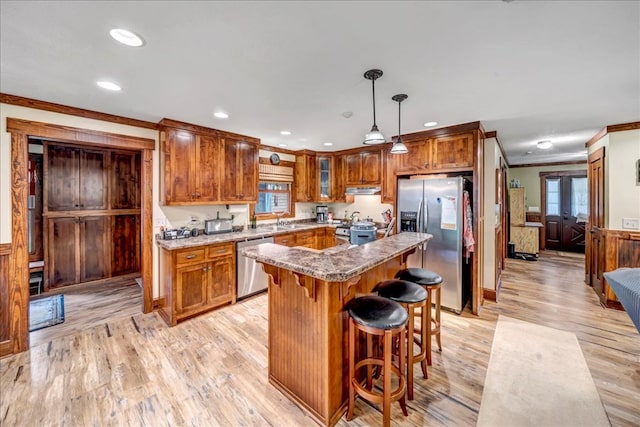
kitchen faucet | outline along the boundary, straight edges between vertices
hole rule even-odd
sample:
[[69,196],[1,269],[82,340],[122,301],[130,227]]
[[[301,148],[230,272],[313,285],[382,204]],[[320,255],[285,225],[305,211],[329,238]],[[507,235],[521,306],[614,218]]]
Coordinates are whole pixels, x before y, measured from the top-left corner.
[[276,212],[272,212],[272,214],[276,216],[276,227],[278,227],[282,225],[281,217],[284,215],[288,214],[290,212],[282,212],[278,213]]
[[352,222],[357,222],[358,220],[358,214],[360,214],[360,212],[358,211],[353,211],[350,217]]

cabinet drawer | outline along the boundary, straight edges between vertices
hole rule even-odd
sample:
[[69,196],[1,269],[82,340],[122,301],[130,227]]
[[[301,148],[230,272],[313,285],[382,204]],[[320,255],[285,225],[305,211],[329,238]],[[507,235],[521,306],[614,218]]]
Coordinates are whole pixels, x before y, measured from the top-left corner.
[[282,235],[278,235],[274,236],[274,243],[286,246],[295,246],[296,244],[296,239],[295,235],[291,234],[286,234]]
[[185,250],[177,252],[176,257],[176,264],[179,265],[191,263],[201,261],[205,259],[205,249],[203,248],[197,249]]
[[234,244],[226,244],[222,245],[209,246],[207,249],[208,253],[208,258],[214,258],[222,256],[228,256],[233,255]]

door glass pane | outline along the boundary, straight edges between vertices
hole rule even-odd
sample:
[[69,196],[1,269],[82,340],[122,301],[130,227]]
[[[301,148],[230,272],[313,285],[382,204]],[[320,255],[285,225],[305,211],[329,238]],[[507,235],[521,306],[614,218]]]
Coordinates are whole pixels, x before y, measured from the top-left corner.
[[582,222],[586,221],[588,214],[588,197],[587,178],[583,177],[578,178],[571,178],[571,216],[576,217],[578,222]]
[[560,215],[560,202],[561,198],[560,185],[560,178],[549,179],[549,177],[546,181],[546,199],[547,197],[546,215]]

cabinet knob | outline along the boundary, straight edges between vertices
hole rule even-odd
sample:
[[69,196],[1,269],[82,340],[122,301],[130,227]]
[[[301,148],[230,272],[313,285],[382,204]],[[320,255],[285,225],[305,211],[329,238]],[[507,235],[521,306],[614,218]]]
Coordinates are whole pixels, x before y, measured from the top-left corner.
[[204,272],[208,271],[208,269],[209,268],[205,267],[203,268],[202,269],[203,273]]

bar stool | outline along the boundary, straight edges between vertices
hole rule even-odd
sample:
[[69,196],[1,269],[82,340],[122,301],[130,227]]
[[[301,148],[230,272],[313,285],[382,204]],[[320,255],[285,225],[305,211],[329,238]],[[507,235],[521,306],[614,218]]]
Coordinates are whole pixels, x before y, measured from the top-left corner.
[[442,352],[441,339],[441,284],[443,280],[439,274],[429,270],[421,268],[408,268],[398,272],[395,277],[398,279],[404,280],[419,284],[425,288],[428,294],[427,305],[430,309],[435,304],[435,313],[432,317],[431,309],[427,310],[427,324],[432,326],[428,330],[428,336],[426,349],[427,355],[427,361],[428,365],[432,365],[432,337],[435,336],[437,341],[438,349]]
[[[409,400],[413,400],[414,396],[413,389],[414,377],[413,370],[415,362],[420,362],[424,379],[428,378],[427,371],[426,348],[427,338],[427,318],[426,314],[428,294],[426,290],[421,286],[409,281],[395,279],[381,282],[375,288],[379,296],[390,299],[402,305],[408,313],[407,334],[407,396]],[[415,324],[414,326],[415,312],[419,308],[419,317],[421,320],[421,326],[418,332],[419,339],[414,336]],[[414,353],[414,343],[418,344],[419,348],[418,354]]]
[[[405,376],[406,350],[403,344],[399,345],[398,367],[393,364],[393,338],[397,336],[400,343],[405,343],[406,338],[407,312],[399,303],[379,296],[369,295],[354,299],[349,303],[348,310],[350,316],[349,323],[348,343],[349,347],[349,400],[346,420],[352,420],[356,394],[375,404],[383,404],[383,426],[390,427],[391,409],[391,402],[399,401],[403,414],[408,417],[405,400],[406,386]],[[382,392],[373,392],[373,367],[382,366],[383,385]],[[359,352],[357,348],[361,330],[366,334],[367,346],[365,358],[356,362],[356,357]],[[372,340],[373,336],[383,338],[382,358],[374,356]],[[367,367],[367,375],[364,387],[356,376],[356,371],[363,367]],[[392,373],[399,379],[396,389],[391,390]]]

